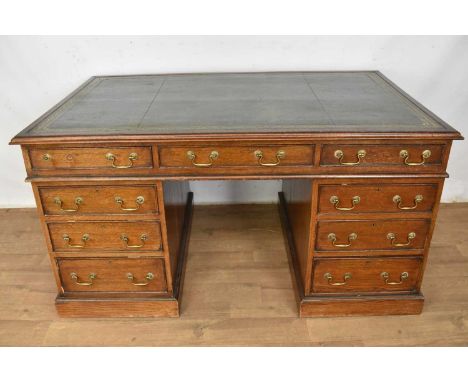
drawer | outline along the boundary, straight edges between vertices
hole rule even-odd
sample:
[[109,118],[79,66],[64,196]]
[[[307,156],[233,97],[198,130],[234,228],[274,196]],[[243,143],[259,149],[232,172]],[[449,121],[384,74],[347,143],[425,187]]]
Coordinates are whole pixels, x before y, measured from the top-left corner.
[[32,170],[88,170],[99,169],[109,171],[113,173],[120,173],[137,169],[149,169],[153,168],[152,152],[151,147],[137,146],[139,147],[81,147],[59,148],[48,147],[46,148],[33,148],[29,149],[29,154]]
[[408,144],[403,143],[394,145],[372,144],[325,144],[322,149],[320,163],[321,166],[334,166],[348,168],[379,167],[395,166],[401,169],[405,168],[415,170],[431,169],[431,171],[439,171],[442,169],[445,145],[441,144]]
[[38,187],[39,194],[43,210],[45,215],[71,215],[94,214],[154,214],[159,212],[156,185],[114,186],[74,186],[52,187]]
[[385,259],[379,258],[365,259],[322,259],[314,261],[312,288],[312,293],[335,293],[339,294],[358,293],[395,292],[415,292],[422,272],[422,258],[391,258]]
[[128,222],[108,221],[106,222],[74,222],[52,223],[47,223],[53,250],[56,251],[80,251],[84,252],[91,251],[162,251],[161,229],[159,221],[140,221]]
[[422,184],[395,183],[391,184],[378,184],[374,185],[354,184],[328,184],[319,186],[319,202],[318,207],[319,213],[336,213],[345,215],[355,213],[392,213],[405,211],[408,212],[431,212],[436,202],[438,188],[438,184]]
[[119,258],[91,259],[71,258],[69,259],[56,259],[57,263],[61,282],[64,292],[159,292],[163,293],[167,291],[167,286],[165,274],[164,260],[160,258],[125,259]]
[[428,219],[405,219],[403,220],[393,219],[387,220],[371,220],[349,221],[320,221],[317,225],[316,250],[321,251],[338,251],[342,252],[347,251],[374,250],[421,250],[424,248],[431,221]]
[[314,145],[294,145],[276,146],[272,145],[232,146],[214,146],[176,146],[168,147],[162,146],[159,151],[159,160],[161,168],[167,167],[190,168],[210,168],[244,166],[260,168],[274,168],[292,166],[313,166],[314,160]]

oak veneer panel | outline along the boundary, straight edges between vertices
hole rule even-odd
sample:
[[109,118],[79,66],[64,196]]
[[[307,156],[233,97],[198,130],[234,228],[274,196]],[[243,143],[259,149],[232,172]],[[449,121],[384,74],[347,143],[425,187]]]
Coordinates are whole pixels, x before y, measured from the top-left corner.
[[[114,185],[74,186],[66,185],[68,186],[38,186],[38,190],[45,215],[69,215],[103,214],[118,215],[127,214],[135,215],[146,214],[157,214],[159,210],[157,191],[157,187],[153,185],[143,185],[121,186]],[[77,209],[77,212],[72,212],[64,211],[64,209]],[[82,202],[76,205],[76,198],[81,198]],[[62,205],[56,203],[56,198],[60,198]],[[117,203],[115,198],[120,198],[123,203]],[[137,200],[142,197],[144,201],[140,204]],[[132,211],[122,209],[136,209]]]
[[[365,250],[391,250],[395,252],[409,250],[420,250],[424,249],[431,221],[428,219],[389,219],[381,220],[319,221],[317,225],[317,234],[315,246],[317,251],[334,251],[341,252]],[[394,244],[403,244],[410,243],[407,245],[395,247],[392,242],[388,237],[388,233],[395,234]],[[336,237],[336,245],[334,245],[329,236],[332,232]],[[349,241],[349,235],[353,233],[357,235],[356,239]],[[409,240],[408,233],[414,233],[417,235],[413,239]],[[337,247],[337,245],[347,245],[350,243],[348,247]]]
[[[160,221],[140,221],[124,222],[118,221],[110,222],[98,222],[94,221],[84,222],[79,222],[55,222],[47,224],[50,235],[53,250],[67,252],[72,251],[82,253],[100,251],[118,251],[129,252],[158,251],[162,250],[162,242]],[[73,248],[68,245],[83,245],[82,238],[84,234],[88,234],[89,238],[85,243],[83,248]],[[122,235],[126,235],[129,238],[127,243],[122,239]],[[68,235],[69,241],[64,240],[64,235]],[[131,248],[127,247],[133,245],[142,247]],[[142,235],[146,235],[146,240],[141,239]]]
[[[33,170],[50,170],[50,171],[67,169],[71,171],[75,170],[92,169],[102,169],[118,171],[129,170],[125,168],[114,168],[112,164],[116,166],[130,166],[129,169],[145,169],[153,167],[151,147],[75,147],[67,148],[46,147],[42,148],[30,148],[29,154]],[[108,159],[106,155],[110,153],[116,157],[114,161]],[[128,159],[131,154],[137,154],[136,159],[132,161]],[[48,160],[44,159],[44,155],[48,155]]]
[[[410,293],[415,292],[421,274],[422,262],[421,258],[368,258],[364,259],[320,259],[314,261],[314,268],[312,284],[312,292],[317,293],[327,293],[346,294],[386,292],[403,292]],[[388,272],[388,285],[382,276],[382,272]],[[401,280],[400,274],[407,272],[408,276],[405,280]],[[345,280],[345,274],[349,274],[350,278]],[[326,274],[330,274],[331,280],[325,277]],[[345,284],[343,285],[331,285],[334,283]]]
[[[398,142],[398,144],[391,145],[385,144],[345,144],[336,143],[323,145],[320,160],[320,167],[326,169],[341,168],[353,173],[360,172],[409,172],[413,173],[426,172],[441,172],[445,170],[446,166],[446,153],[450,149],[444,144],[414,144],[414,142]],[[402,150],[408,151],[409,155],[407,163],[418,163],[418,165],[409,166],[404,163],[404,159],[399,155]],[[336,158],[335,154],[337,150],[341,150],[343,153],[342,163],[351,163],[351,165],[346,165],[340,164],[339,158]],[[424,164],[419,165],[422,161],[422,153],[426,150],[431,150],[431,156],[424,160]],[[358,162],[357,155],[360,150],[365,150],[367,155]]]
[[302,180],[284,180],[282,187],[283,194],[286,201],[287,211],[297,255],[298,265],[300,269],[300,273],[302,278],[302,284],[306,286],[308,276],[307,272],[310,267],[309,262],[310,244],[313,239],[310,235],[315,235],[311,225],[312,213],[312,182],[309,180]]
[[407,150],[409,154],[407,162],[412,163],[418,163],[422,161],[421,155],[423,151],[430,150],[431,154],[429,158],[425,159],[425,163],[420,166],[423,168],[432,168],[437,166],[442,169],[445,145],[423,144],[418,145],[411,143],[401,143],[397,145],[380,145],[352,144],[354,145],[336,143],[323,145],[320,163],[321,166],[334,166],[343,167],[339,160],[335,155],[336,150],[341,150],[343,153],[342,163],[349,163],[357,162],[357,153],[361,150],[365,150],[366,154],[361,160],[359,164],[349,165],[347,167],[359,168],[371,166],[398,166],[401,168],[408,168],[404,163],[404,159],[400,155],[401,150]]
[[[379,212],[377,213],[422,212],[431,212],[435,203],[439,184],[410,183],[409,184],[395,182],[392,184],[383,184],[378,182],[370,185],[355,183],[342,183],[319,185],[319,193],[318,214],[340,214],[344,219],[354,214]],[[336,208],[353,208],[352,199],[357,196],[360,198],[352,210],[346,211],[341,211]],[[394,199],[397,195],[401,197],[400,207],[407,208],[416,207],[413,209],[400,209]],[[339,203],[331,203],[332,196],[336,196],[339,200]],[[415,203],[415,199],[418,194],[423,197],[422,201]]]
[[[308,298],[300,307],[300,317],[307,317],[360,316],[373,315],[371,316],[389,315],[414,315],[422,313],[424,302],[424,298],[418,295],[406,297],[396,296],[394,299],[374,297],[370,298],[350,298],[320,299]],[[356,330],[359,330],[356,326]]]
[[[71,292],[81,292],[85,293],[102,292],[166,292],[167,289],[163,259],[157,258],[146,258],[132,259],[112,258],[100,259],[68,258],[68,259],[56,259],[58,265],[64,293]],[[129,272],[134,276],[133,283],[147,283],[147,285],[136,286],[127,278]],[[149,280],[145,278],[150,272],[154,278]],[[76,283],[79,282],[92,283],[92,285],[80,285]],[[78,280],[71,277],[72,273],[77,274]],[[95,278],[92,280],[88,279],[90,274],[94,274]]]
[[313,166],[314,162],[314,145],[288,145],[267,146],[260,142],[256,145],[246,146],[223,146],[219,145],[187,146],[161,146],[159,153],[161,167],[179,167],[192,168],[196,167],[187,155],[187,151],[191,151],[197,156],[193,161],[196,163],[210,163],[210,154],[215,150],[218,154],[218,158],[213,159],[212,168],[238,166],[262,167],[256,155],[256,151],[260,150],[263,154],[262,163],[269,164],[275,164],[278,162],[277,153],[281,151],[285,154],[279,161],[277,167],[288,166]]
[[106,318],[113,317],[119,318],[126,317],[179,317],[179,308],[177,300],[157,300],[153,299],[149,300],[139,299],[141,300],[133,299],[128,300],[124,299],[114,300],[74,299],[63,299],[57,298],[56,303],[57,312],[61,316],[71,318],[97,318],[102,317]]
[[173,276],[175,276],[178,263],[177,253],[179,254],[184,222],[185,209],[189,190],[190,190],[188,182],[175,182],[167,181],[163,183],[163,194],[165,214],[165,219],[167,234],[168,248],[168,252],[170,255],[170,268]]

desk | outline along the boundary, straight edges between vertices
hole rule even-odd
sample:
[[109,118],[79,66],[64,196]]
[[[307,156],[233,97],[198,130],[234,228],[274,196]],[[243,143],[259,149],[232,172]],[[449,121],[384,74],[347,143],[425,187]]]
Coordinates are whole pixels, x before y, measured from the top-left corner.
[[293,72],[289,73],[237,73],[93,77],[68,97],[16,136],[11,143],[21,145],[28,177],[32,185],[58,291],[56,306],[60,315],[70,317],[179,316],[185,263],[189,238],[193,195],[189,188],[189,180],[232,179],[282,179],[283,189],[279,196],[279,208],[301,317],[341,315],[417,314],[421,312],[424,300],[421,287],[447,166],[452,140],[463,139],[459,133],[411,98],[378,72]]

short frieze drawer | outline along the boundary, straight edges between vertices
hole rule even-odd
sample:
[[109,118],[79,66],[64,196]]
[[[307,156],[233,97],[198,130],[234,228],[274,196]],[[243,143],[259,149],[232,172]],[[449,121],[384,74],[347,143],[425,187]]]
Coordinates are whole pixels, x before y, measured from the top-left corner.
[[161,146],[159,152],[160,168],[181,168],[196,169],[208,171],[210,168],[214,171],[218,168],[241,167],[249,167],[258,169],[274,171],[283,167],[311,167],[314,163],[314,145],[280,145],[276,146],[272,145],[258,144],[259,145],[239,146],[226,146],[222,145],[202,146]]
[[441,144],[418,144],[402,142],[402,143],[392,145],[382,144],[327,144],[323,145],[321,153],[320,166],[325,167],[343,168],[349,170],[367,169],[368,170],[382,168],[386,170],[405,171],[417,172],[422,171],[439,172],[445,170],[444,159],[445,145]]
[[133,173],[154,168],[152,153],[152,148],[149,146],[137,146],[133,147],[68,147],[63,148],[55,147],[31,148],[28,152],[32,170],[35,171],[45,171],[48,173],[63,173],[65,170],[78,173],[83,172],[96,171],[108,174],[114,174]]

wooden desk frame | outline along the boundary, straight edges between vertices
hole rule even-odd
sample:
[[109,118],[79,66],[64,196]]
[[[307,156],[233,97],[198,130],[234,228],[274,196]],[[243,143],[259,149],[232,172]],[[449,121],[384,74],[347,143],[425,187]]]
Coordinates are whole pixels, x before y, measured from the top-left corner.
[[[423,120],[440,127],[426,132],[388,127],[385,131],[369,128],[353,131],[336,131],[320,127],[320,131],[246,132],[160,134],[156,133],[118,134],[35,135],[38,127],[48,123],[64,106],[73,107],[73,99],[95,79],[89,81],[15,137],[11,143],[21,145],[28,178],[32,184],[58,290],[56,306],[60,315],[68,317],[175,317],[179,316],[185,265],[190,233],[193,199],[188,180],[252,180],[283,179],[283,190],[279,195],[279,210],[301,317],[351,315],[414,314],[422,312],[424,299],[421,287],[444,181],[452,140],[463,139],[459,133],[407,95],[382,75],[376,74],[400,95]],[[133,196],[135,185],[151,190],[157,210],[123,214],[122,204],[105,214],[94,212],[88,198],[82,206],[76,205],[77,214],[65,212],[45,196],[44,190],[85,190],[103,196],[109,187],[120,187]],[[115,289],[99,276],[86,283],[82,275],[72,280],[60,270],[61,264],[82,259],[82,265],[107,262],[109,268],[117,265],[137,267],[139,259],[163,265],[166,287],[158,289],[137,289],[151,284],[151,278],[145,283],[124,284],[120,268],[102,269],[113,280]],[[132,247],[100,242],[95,238],[98,232],[92,232],[90,241],[80,243],[76,234],[64,245],[59,234],[51,229],[51,225],[70,228],[82,224],[102,224],[107,223],[130,230]],[[322,192],[329,187],[345,193],[351,189],[360,189],[363,209],[353,211],[348,199],[342,208]],[[150,250],[143,246],[152,244],[142,239],[138,249],[138,222],[159,222],[161,247]],[[392,241],[385,238],[383,229],[413,224],[415,237],[404,243],[400,231]],[[361,228],[358,245],[350,235],[346,243],[343,224]],[[411,188],[423,190],[425,195],[411,207],[412,194],[408,193]],[[404,199],[405,207],[389,199],[396,186]],[[406,165],[405,161],[421,161],[425,150],[432,153],[421,165]],[[339,231],[323,236],[322,225]],[[319,267],[333,270],[317,275]],[[401,157],[402,150],[408,150],[408,158]],[[84,289],[94,284],[99,291]],[[356,156],[363,149],[368,157]],[[353,272],[341,274],[347,266]],[[107,154],[116,153],[113,161]],[[339,150],[345,159],[336,156]],[[395,274],[401,273],[399,282]]]

